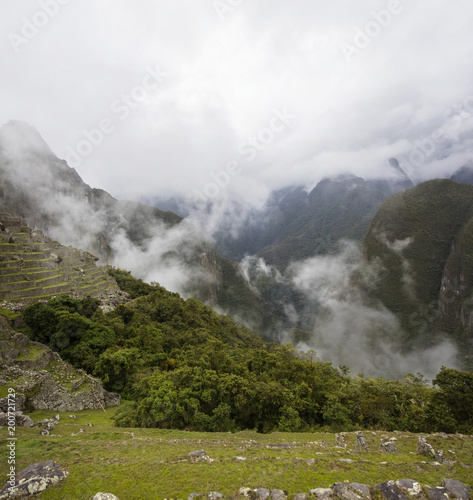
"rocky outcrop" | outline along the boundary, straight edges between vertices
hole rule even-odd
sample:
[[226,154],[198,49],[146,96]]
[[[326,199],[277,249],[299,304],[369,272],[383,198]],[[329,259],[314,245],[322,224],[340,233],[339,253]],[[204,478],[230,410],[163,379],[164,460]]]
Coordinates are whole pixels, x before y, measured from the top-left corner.
[[46,462],[33,464],[22,470],[11,478],[0,492],[0,500],[12,498],[27,497],[41,493],[49,487],[56,484],[68,476],[68,472],[62,469],[61,466],[51,460]]
[[[6,319],[0,316],[0,385],[14,389],[15,411],[51,410],[61,412],[72,412],[87,409],[99,409],[103,407],[116,406],[120,404],[120,395],[105,391],[99,380],[88,375],[82,370],[78,370],[62,360],[60,356],[41,343],[31,341],[24,335],[13,330]],[[0,398],[0,410],[6,413],[8,406],[8,397]]]

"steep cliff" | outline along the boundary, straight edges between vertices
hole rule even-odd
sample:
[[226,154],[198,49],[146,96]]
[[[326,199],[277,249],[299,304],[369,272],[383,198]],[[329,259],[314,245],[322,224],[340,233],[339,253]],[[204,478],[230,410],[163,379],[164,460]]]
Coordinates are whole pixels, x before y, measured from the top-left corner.
[[473,351],[473,186],[446,180],[437,179],[423,183],[406,191],[392,196],[383,204],[373,220],[364,241],[364,253],[369,262],[376,262],[380,269],[379,281],[370,292],[370,296],[380,299],[386,307],[398,316],[404,331],[401,343],[406,349],[415,346],[430,346],[437,338],[448,338],[457,345],[463,365],[471,367]]

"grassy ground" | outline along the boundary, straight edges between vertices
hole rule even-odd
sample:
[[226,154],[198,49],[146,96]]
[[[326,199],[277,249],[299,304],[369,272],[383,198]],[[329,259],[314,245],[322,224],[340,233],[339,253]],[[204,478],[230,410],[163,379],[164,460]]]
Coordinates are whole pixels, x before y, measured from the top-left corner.
[[[192,492],[205,493],[217,491],[227,496],[235,495],[241,486],[275,488],[289,491],[289,496],[318,487],[327,487],[338,481],[356,481],[372,485],[390,479],[412,478],[422,483],[437,486],[446,477],[460,480],[473,487],[473,436],[429,436],[428,441],[437,449],[443,449],[446,457],[456,461],[451,464],[433,465],[428,458],[415,454],[417,435],[407,433],[365,432],[370,452],[354,452],[355,434],[347,434],[347,449],[335,448],[334,433],[276,433],[264,435],[249,431],[236,433],[199,433],[169,430],[115,428],[110,418],[116,410],[108,409],[106,414],[101,410],[87,410],[75,413],[77,418],[72,420],[67,413],[61,413],[60,423],[50,436],[39,436],[39,429],[17,428],[17,471],[33,463],[53,459],[69,471],[69,478],[37,497],[44,499],[86,500],[99,491],[112,492],[122,500],[139,500],[171,498],[186,498]],[[0,477],[7,478],[7,428],[0,430]],[[387,455],[379,452],[379,438],[396,437],[399,455]],[[188,453],[202,449],[214,460],[191,463],[187,458]],[[36,421],[54,416],[52,411],[38,411],[29,415]]]

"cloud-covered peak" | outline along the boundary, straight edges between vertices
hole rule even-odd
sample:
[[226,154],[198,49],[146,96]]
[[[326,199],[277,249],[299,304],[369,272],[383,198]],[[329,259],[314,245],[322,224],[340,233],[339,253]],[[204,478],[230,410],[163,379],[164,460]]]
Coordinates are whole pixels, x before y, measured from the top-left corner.
[[11,120],[0,128],[0,147],[8,157],[17,159],[28,154],[38,154],[55,156],[48,145],[41,136],[39,132],[31,125],[23,121]]

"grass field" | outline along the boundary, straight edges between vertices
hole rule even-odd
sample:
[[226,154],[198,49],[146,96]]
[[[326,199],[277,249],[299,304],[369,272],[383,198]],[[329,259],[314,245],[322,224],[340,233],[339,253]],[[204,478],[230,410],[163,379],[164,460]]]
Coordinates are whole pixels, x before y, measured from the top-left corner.
[[[347,449],[335,448],[335,435],[331,433],[274,433],[265,435],[250,431],[235,433],[200,433],[171,430],[115,428],[111,419],[116,409],[110,408],[106,414],[101,410],[86,410],[75,413],[76,419],[70,418],[67,413],[60,413],[60,422],[50,436],[40,436],[38,428],[17,428],[16,466],[18,471],[31,464],[53,459],[70,472],[68,478],[39,496],[43,499],[86,500],[99,491],[114,493],[120,500],[139,500],[173,498],[187,498],[190,493],[207,493],[214,490],[228,497],[236,495],[240,487],[279,489],[287,491],[290,498],[297,493],[309,493],[310,489],[329,486],[338,481],[353,481],[372,485],[387,480],[409,478],[437,487],[443,478],[458,479],[473,487],[473,437],[431,435],[427,440],[437,449],[443,449],[446,457],[454,462],[435,466],[430,459],[416,454],[417,435],[408,433],[365,432],[370,452],[354,452],[355,433],[347,433]],[[5,484],[7,469],[6,427],[0,431],[0,474]],[[379,452],[379,439],[397,437],[398,454],[389,455]],[[212,461],[191,462],[187,457],[188,453],[203,449]],[[29,415],[36,421],[54,416],[55,412],[37,411]]]

